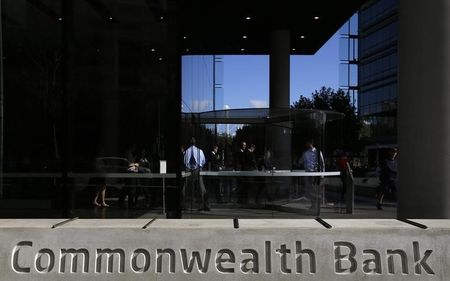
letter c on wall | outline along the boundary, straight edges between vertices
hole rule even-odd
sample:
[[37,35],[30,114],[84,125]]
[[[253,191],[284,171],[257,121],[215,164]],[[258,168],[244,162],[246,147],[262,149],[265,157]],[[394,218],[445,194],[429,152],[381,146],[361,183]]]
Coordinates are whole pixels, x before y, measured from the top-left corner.
[[19,259],[20,249],[23,247],[32,247],[33,243],[30,241],[21,241],[13,248],[12,255],[12,259],[11,264],[14,271],[18,273],[30,273],[30,267],[23,267],[19,265]]

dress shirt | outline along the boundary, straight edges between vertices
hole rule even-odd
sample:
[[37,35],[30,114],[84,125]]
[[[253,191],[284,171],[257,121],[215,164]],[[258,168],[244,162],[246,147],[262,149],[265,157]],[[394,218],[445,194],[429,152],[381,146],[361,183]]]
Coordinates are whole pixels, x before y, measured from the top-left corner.
[[[189,170],[194,170],[202,168],[205,164],[206,161],[205,158],[203,151],[199,148],[195,146],[192,146],[185,150],[184,155],[184,163],[185,167]],[[195,158],[195,163],[194,167],[191,167],[191,163],[190,162],[191,157]]]

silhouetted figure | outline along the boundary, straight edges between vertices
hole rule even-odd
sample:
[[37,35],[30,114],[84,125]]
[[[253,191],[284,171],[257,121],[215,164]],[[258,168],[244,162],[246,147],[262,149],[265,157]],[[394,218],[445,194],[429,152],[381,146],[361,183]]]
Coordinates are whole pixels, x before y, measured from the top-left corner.
[[[238,151],[235,153],[234,162],[234,167],[235,171],[242,171],[244,170],[245,162],[246,146],[247,148],[246,142],[242,142],[240,147]],[[245,180],[242,176],[238,176],[236,180],[237,181],[237,185],[238,197],[237,203],[243,204],[247,203],[248,198],[247,197],[247,188],[245,185]]]
[[380,183],[379,187],[377,191],[377,202],[376,206],[380,211],[382,208],[383,200],[386,193],[392,193],[395,198],[397,187],[397,175],[398,171],[397,162],[397,148],[391,148],[388,152],[388,154],[386,158],[381,161],[380,166]]
[[[119,205],[123,205],[126,197],[128,197],[128,208],[133,208],[136,204],[136,190],[137,180],[129,178],[125,180],[125,185],[122,190],[119,197]],[[129,161],[129,165],[126,172],[133,173],[138,173],[139,164],[137,163],[137,159],[136,144],[131,144],[128,148],[125,153],[125,158]]]
[[[272,199],[268,192],[268,187],[271,186],[271,182],[272,181],[265,177],[263,182],[258,182],[256,186],[255,202],[256,204],[260,203],[260,197],[262,197],[266,200],[270,202]],[[267,148],[264,154],[263,161],[263,170],[268,171],[273,171],[274,167],[272,160],[272,154],[271,149]]]
[[[210,171],[221,171],[223,167],[222,164],[222,158],[220,154],[219,153],[219,148],[217,144],[215,144],[209,154],[208,159],[208,166]],[[223,203],[224,192],[222,182],[220,178],[218,177],[211,177],[208,182],[208,189],[215,195],[217,204],[218,203]]]
[[246,147],[246,142],[241,142],[240,148],[237,150],[234,156],[233,162],[234,170],[237,171],[242,171],[243,169],[245,155]]
[[105,200],[106,190],[106,184],[104,181],[99,188],[97,188],[93,201],[93,205],[96,206],[109,207]]
[[[324,159],[321,151],[314,147],[314,142],[312,139],[306,141],[305,145],[307,150],[303,152],[303,153],[298,163],[305,168],[305,172],[324,172],[325,168]],[[305,179],[305,190],[308,196],[311,201],[311,205],[310,209],[319,210],[320,194],[320,186],[322,177],[312,176],[306,176]]]
[[[105,200],[106,194],[106,189],[107,187],[106,182],[106,178],[95,178],[94,181],[95,185],[98,185],[95,192],[94,198],[92,204],[97,207],[109,207]],[[102,148],[99,156],[104,156],[104,149]],[[103,172],[105,171],[100,171],[100,169],[96,163],[96,171],[99,172]]]
[[342,183],[342,187],[341,191],[340,200],[343,201],[346,193],[346,188],[348,184],[350,170],[349,172],[348,164],[349,162],[348,160],[347,153],[343,151],[339,152],[339,157],[337,161],[337,166],[340,172],[341,172],[340,177]]
[[[135,204],[137,204],[140,194],[144,195],[145,204],[145,208],[150,208],[151,205],[154,205],[156,196],[156,190],[151,187],[151,179],[137,179],[135,182],[139,183],[135,190],[134,199]],[[137,158],[138,159],[137,163],[138,173],[151,173],[152,166],[152,161],[151,157],[147,155],[147,150],[144,148],[142,148],[140,154]]]

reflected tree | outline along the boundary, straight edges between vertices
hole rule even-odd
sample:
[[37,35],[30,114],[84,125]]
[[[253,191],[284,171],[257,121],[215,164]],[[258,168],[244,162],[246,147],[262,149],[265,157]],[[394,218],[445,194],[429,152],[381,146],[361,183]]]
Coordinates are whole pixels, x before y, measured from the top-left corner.
[[[364,141],[361,134],[361,130],[363,124],[361,119],[358,115],[355,107],[351,104],[351,99],[349,94],[340,89],[336,90],[328,87],[323,87],[313,92],[310,98],[300,95],[299,100],[293,103],[292,108],[297,109],[312,109],[332,111],[343,113],[345,115],[342,121],[342,128],[336,124],[336,122],[327,123],[327,150],[330,151],[340,148],[350,152],[358,152],[362,150],[364,146]],[[334,138],[341,134],[342,136],[342,144],[337,144]],[[341,133],[337,132],[341,129]]]

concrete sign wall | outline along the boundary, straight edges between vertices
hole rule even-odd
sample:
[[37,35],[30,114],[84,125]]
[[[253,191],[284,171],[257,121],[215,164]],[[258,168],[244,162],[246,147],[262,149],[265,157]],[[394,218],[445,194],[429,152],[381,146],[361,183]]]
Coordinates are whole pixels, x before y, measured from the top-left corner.
[[221,280],[376,280],[450,280],[450,220],[423,220],[418,222],[429,227],[425,230],[413,225],[395,220],[326,220],[333,228],[326,228],[316,220],[239,220],[239,228],[234,228],[232,220],[156,220],[146,227],[148,220],[75,220],[53,228],[58,220],[0,220],[0,280],[10,281],[19,280],[109,280]]

